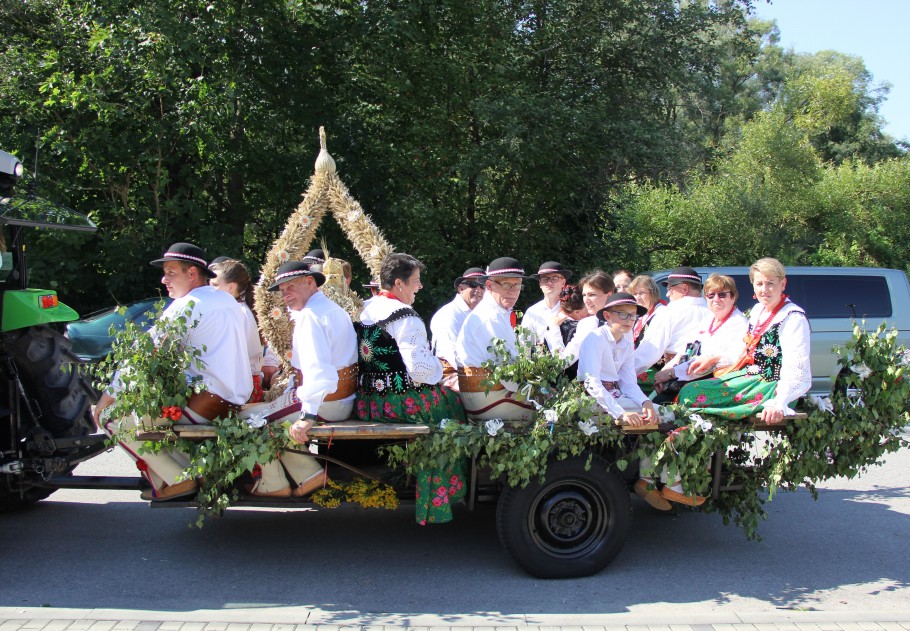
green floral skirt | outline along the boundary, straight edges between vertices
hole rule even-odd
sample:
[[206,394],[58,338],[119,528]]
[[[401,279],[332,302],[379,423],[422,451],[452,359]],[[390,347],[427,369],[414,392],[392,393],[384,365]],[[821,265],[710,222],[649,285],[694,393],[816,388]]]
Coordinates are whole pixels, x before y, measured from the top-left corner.
[[[360,420],[378,422],[424,424],[434,427],[443,419],[461,422],[467,421],[459,393],[444,386],[434,386],[420,389],[409,390],[402,394],[390,393],[359,394],[355,409]],[[416,521],[422,525],[430,523],[444,523],[452,520],[451,504],[463,499],[466,494],[466,480],[467,462],[461,459],[448,467],[419,471],[417,475],[416,504]]]
[[761,411],[764,401],[773,397],[777,386],[777,381],[766,381],[759,375],[749,375],[746,368],[718,378],[704,379],[692,382],[684,386],[679,393],[678,402],[688,408],[706,413],[730,419],[742,419]]
[[648,369],[644,372],[637,375],[637,382],[639,386],[646,395],[649,395],[654,389],[654,376],[660,370],[652,367]]

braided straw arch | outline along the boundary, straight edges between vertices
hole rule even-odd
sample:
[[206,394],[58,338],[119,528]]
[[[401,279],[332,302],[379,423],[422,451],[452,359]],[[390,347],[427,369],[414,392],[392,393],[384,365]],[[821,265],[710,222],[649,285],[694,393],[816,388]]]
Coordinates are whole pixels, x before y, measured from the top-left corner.
[[[284,230],[271,247],[255,289],[255,308],[260,325],[267,342],[289,373],[293,326],[279,292],[268,292],[268,286],[272,284],[277,268],[284,262],[302,259],[310,249],[317,229],[326,212],[330,211],[369,269],[372,277],[377,277],[383,260],[393,249],[359,204],[349,193],[337,174],[335,162],[326,150],[326,138],[324,127],[319,127],[320,151],[315,164],[315,173],[301,202],[288,220]],[[360,300],[344,283],[339,274],[327,273],[328,280],[322,289],[326,295],[340,305],[354,318],[358,317],[361,306]],[[334,266],[333,259],[327,259],[324,271],[331,272]]]

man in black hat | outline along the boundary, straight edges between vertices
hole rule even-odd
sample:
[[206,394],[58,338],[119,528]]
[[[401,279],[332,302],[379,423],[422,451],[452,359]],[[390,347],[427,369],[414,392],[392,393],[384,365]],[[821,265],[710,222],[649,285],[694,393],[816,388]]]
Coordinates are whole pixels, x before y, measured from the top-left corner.
[[565,268],[561,263],[554,261],[547,261],[541,265],[537,273],[530,276],[538,281],[544,299],[532,305],[525,312],[520,325],[533,332],[537,343],[543,343],[548,328],[556,325],[556,318],[560,312],[560,294],[566,283],[572,275],[572,271]]
[[636,374],[641,374],[660,361],[669,362],[678,354],[684,351],[687,343],[696,338],[702,321],[712,315],[702,295],[703,282],[697,271],[690,267],[677,267],[662,283],[667,289],[668,306],[655,314],[635,354]]
[[477,267],[470,267],[461,276],[455,279],[454,284],[457,294],[452,300],[441,307],[433,316],[430,323],[430,329],[432,337],[432,351],[443,362],[443,376],[445,385],[458,389],[456,373],[455,344],[462,325],[467,316],[480,302],[484,294],[484,269]]
[[456,339],[455,354],[458,365],[460,389],[466,412],[475,418],[482,419],[498,418],[509,419],[530,418],[534,409],[511,399],[511,393],[504,390],[506,383],[486,393],[486,387],[482,383],[486,373],[481,367],[485,361],[494,359],[492,352],[488,350],[496,339],[504,340],[507,349],[513,357],[517,354],[517,337],[514,329],[518,321],[513,309],[520,295],[523,280],[528,278],[522,266],[515,258],[501,257],[490,263],[485,274],[486,291],[478,306],[468,314]]
[[[357,346],[355,332],[349,315],[319,290],[326,280],[324,273],[313,270],[315,266],[301,261],[283,263],[277,270],[268,291],[280,291],[285,304],[291,312],[294,323],[291,364],[296,370],[295,384],[272,403],[244,408],[243,416],[263,415],[266,421],[280,421],[299,416],[290,429],[291,438],[304,445],[307,441],[307,432],[317,418],[329,421],[347,420],[352,416],[357,380]],[[291,452],[282,452],[279,458],[262,466],[262,475],[251,490],[252,495],[270,497],[306,496],[324,483],[321,468],[312,457]],[[288,483],[289,476],[294,486]]]
[[[194,364],[186,368],[188,379],[204,382],[206,391],[191,396],[177,424],[205,424],[217,417],[223,417],[236,410],[249,399],[253,388],[248,356],[244,316],[238,303],[232,296],[209,285],[209,280],[216,275],[208,269],[203,250],[191,243],[175,243],[159,258],[150,263],[163,269],[162,283],[174,300],[161,315],[162,320],[184,317],[192,324],[186,334],[186,344],[200,351],[201,367]],[[148,466],[147,476],[153,487],[146,499],[161,500],[195,494],[198,485],[196,480],[177,481],[189,462],[178,452],[163,452],[137,457],[140,444],[122,438],[121,443],[134,458],[145,461]],[[118,420],[104,419],[103,428],[110,433],[123,432],[136,426],[135,417],[126,417]],[[94,411],[95,420],[101,425],[103,411],[114,402],[118,387],[115,383],[109,392],[103,393]]]

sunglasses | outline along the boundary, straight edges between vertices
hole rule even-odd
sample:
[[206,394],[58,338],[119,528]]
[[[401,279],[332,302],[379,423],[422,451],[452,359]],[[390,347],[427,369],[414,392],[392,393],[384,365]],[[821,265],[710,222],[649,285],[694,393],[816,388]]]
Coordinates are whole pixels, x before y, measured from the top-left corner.
[[619,320],[626,321],[632,320],[633,322],[639,319],[638,313],[629,313],[620,311],[612,310],[607,310],[607,312],[611,314],[616,316]]
[[481,288],[484,286],[482,283],[475,281],[465,281],[461,284],[467,287],[472,289]]
[[732,292],[728,291],[721,291],[717,292],[711,292],[705,294],[705,298],[709,300],[713,299],[716,297],[722,299],[726,299],[732,295]]

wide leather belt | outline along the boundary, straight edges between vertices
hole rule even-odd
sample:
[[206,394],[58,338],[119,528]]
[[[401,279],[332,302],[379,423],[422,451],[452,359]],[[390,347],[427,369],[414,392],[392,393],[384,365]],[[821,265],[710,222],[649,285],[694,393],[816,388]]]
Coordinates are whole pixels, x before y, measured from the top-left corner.
[[324,402],[330,402],[348,398],[356,393],[357,386],[358,364],[353,364],[338,371],[338,385],[336,391],[328,395],[324,398]]
[[208,420],[213,420],[216,418],[225,418],[232,412],[240,412],[241,406],[227,401],[221,397],[208,391],[194,394],[190,397],[187,403],[187,407],[198,415]]
[[444,379],[452,375],[456,374],[457,370],[455,366],[454,366],[445,360],[440,358],[440,360],[443,370],[443,377]]
[[[484,382],[489,378],[491,371],[477,367],[459,367],[458,371],[459,389],[461,393],[472,392],[487,392],[487,387]],[[496,383],[489,388],[490,391],[505,390],[501,383]]]

